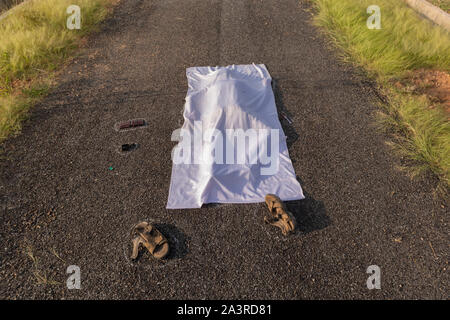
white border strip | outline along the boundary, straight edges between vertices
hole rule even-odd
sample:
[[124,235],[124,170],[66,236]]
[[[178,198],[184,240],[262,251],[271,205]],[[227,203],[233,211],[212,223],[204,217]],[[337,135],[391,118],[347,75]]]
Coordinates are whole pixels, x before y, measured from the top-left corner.
[[408,5],[438,25],[439,25],[450,31],[450,15],[441,9],[424,0],[404,0]]

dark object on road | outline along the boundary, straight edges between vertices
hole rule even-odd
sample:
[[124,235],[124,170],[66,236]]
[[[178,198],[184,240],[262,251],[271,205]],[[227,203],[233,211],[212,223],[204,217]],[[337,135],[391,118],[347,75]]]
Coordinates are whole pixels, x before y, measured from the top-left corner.
[[119,130],[129,129],[132,128],[141,127],[145,125],[146,124],[145,120],[141,119],[133,119],[135,120],[130,120],[119,123]]
[[292,125],[293,121],[287,114],[282,111],[280,111],[280,115],[281,114],[283,118],[287,120],[290,125],[291,123]]
[[271,214],[271,217],[264,216],[264,221],[269,224],[273,225],[280,228],[284,236],[294,231],[296,227],[296,221],[294,217],[286,208],[284,204],[278,196],[271,194],[267,194],[265,198],[266,203]]
[[135,150],[138,146],[138,144],[134,143],[130,144],[122,144],[121,149],[122,152],[127,152]]
[[156,259],[161,259],[167,256],[169,252],[169,244],[167,240],[161,232],[152,225],[146,222],[141,222],[134,227],[134,231],[138,236],[132,240],[133,246],[132,254],[130,259],[136,259],[138,255],[141,243]]

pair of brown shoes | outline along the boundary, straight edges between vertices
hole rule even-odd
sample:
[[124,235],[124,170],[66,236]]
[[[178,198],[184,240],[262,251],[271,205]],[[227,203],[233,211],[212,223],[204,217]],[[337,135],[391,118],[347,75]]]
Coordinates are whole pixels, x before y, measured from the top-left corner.
[[[136,259],[138,255],[140,246],[142,245],[157,259],[162,259],[167,256],[169,249],[169,243],[162,233],[152,225],[146,222],[141,222],[134,227],[134,232],[137,236],[132,240],[133,246],[131,259]],[[288,211],[280,198],[272,194],[267,194],[265,200],[271,215],[270,217],[265,216],[264,219],[265,222],[281,229],[283,235],[286,235],[294,231],[296,227],[296,221],[293,215]]]

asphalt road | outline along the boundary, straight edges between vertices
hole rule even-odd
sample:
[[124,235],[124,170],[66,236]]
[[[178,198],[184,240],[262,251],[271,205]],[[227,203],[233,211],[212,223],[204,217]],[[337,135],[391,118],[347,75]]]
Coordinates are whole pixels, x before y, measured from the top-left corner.
[[[21,135],[5,141],[0,162],[1,232],[0,298],[60,298],[75,299],[138,298],[142,299],[185,298],[337,299],[428,298],[447,299],[449,292],[448,257],[448,208],[433,192],[433,178],[412,181],[396,167],[403,162],[385,144],[387,137],[374,127],[377,97],[368,80],[350,66],[341,62],[324,37],[312,24],[308,2],[289,0],[240,1],[224,0],[122,0],[99,34],[92,36],[83,51],[60,75],[57,88],[35,108]],[[165,210],[171,171],[172,130],[181,127],[184,98],[187,88],[185,69],[191,67],[254,63],[265,63],[276,82],[277,106],[292,117],[293,125],[282,120],[295,170],[307,195],[307,200],[288,203],[299,223],[298,233],[284,238],[278,230],[263,223],[264,204],[210,205],[198,210]],[[167,234],[173,249],[165,262],[152,261],[144,254],[138,262],[128,260],[131,226],[142,220],[154,221]],[[150,124],[143,129],[123,132],[114,131],[115,122],[144,117]],[[68,290],[66,269],[71,264],[81,268],[81,290]],[[381,270],[381,290],[369,290],[366,285],[369,265],[378,265]],[[121,143],[140,143],[139,149],[126,155],[118,153]]]

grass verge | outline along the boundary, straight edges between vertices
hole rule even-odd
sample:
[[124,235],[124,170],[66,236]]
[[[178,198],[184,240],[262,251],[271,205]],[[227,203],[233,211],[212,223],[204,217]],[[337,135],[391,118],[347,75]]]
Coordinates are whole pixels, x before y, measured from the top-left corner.
[[450,12],[450,0],[426,0],[428,1],[434,5],[440,8],[448,13]]
[[[19,132],[21,127],[21,121],[26,118],[29,108],[46,94],[51,87],[54,71],[71,56],[83,37],[97,29],[100,22],[105,19],[109,11],[111,0],[31,0],[16,8],[0,22],[0,142],[12,134]],[[70,5],[78,5],[81,10],[81,29],[68,30],[66,23],[70,15],[66,11]]]
[[[393,139],[389,143],[404,157],[410,161],[407,167],[412,176],[431,171],[440,179],[439,187],[447,192],[450,185],[450,131],[449,116],[445,109],[438,106],[425,94],[416,94],[395,85],[418,70],[438,70],[448,73],[450,69],[450,34],[443,29],[422,18],[402,1],[380,0],[375,1],[369,0],[312,0],[316,8],[315,23],[322,27],[332,40],[341,50],[343,58],[356,64],[366,70],[368,76],[376,79],[381,91],[388,98],[388,103],[383,104],[381,119],[393,133]],[[381,8],[381,29],[369,29],[366,24],[369,16],[366,10],[373,3]]]

